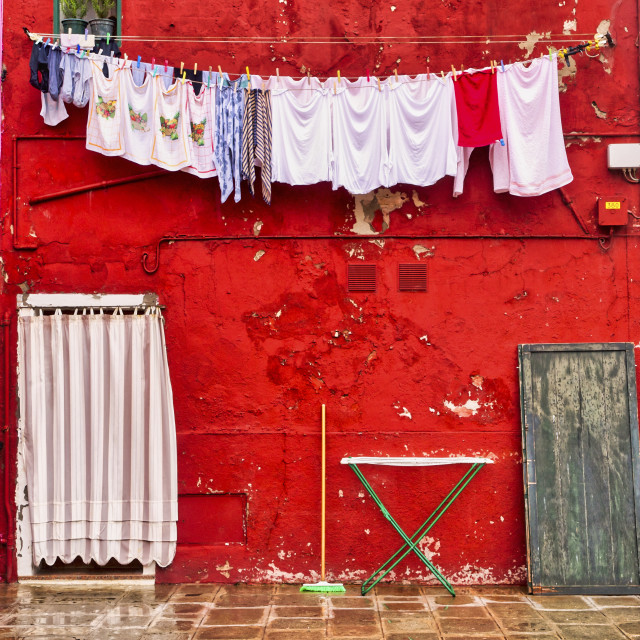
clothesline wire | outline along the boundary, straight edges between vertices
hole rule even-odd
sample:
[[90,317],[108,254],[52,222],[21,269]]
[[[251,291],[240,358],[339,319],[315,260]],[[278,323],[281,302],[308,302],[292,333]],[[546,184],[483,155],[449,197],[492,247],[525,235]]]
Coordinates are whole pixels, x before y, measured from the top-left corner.
[[[137,62],[132,60],[128,61],[121,58],[114,59],[112,56],[100,56],[89,51],[86,55],[91,59],[98,62],[102,62],[119,69],[123,68],[127,62],[133,67]],[[431,73],[438,77],[442,77],[443,73],[445,78],[453,74],[451,71],[443,72],[444,71],[434,72],[428,73],[413,74],[414,76],[421,75],[426,75],[426,78],[417,78],[411,79],[410,74],[401,74],[405,76],[409,75],[409,80],[403,80],[403,84],[409,84],[429,81]],[[283,89],[283,92],[292,90],[299,91],[311,91],[326,90],[324,83],[332,78],[335,80],[335,77],[328,77],[322,82],[319,77],[312,76],[323,84],[322,88],[316,87],[297,87],[294,89]],[[31,33],[25,28],[25,32],[31,39],[46,38],[50,36],[47,34],[39,34]],[[344,80],[355,81],[360,80],[364,76],[341,76]],[[605,41],[609,41],[610,36],[598,34],[602,40],[599,40],[601,46],[606,46]],[[231,80],[227,72],[226,76],[229,82],[235,85],[244,76],[240,73],[237,79]],[[193,79],[188,79],[193,84],[209,85],[212,83]],[[176,76],[165,73],[159,72],[153,75],[174,79]],[[305,76],[282,76],[289,77],[294,80],[300,80],[309,79],[310,75]],[[383,82],[387,83],[393,79],[394,75],[388,75],[385,79],[380,78],[379,83]],[[379,85],[375,83],[360,88],[368,88],[380,90]],[[274,80],[279,83],[279,76],[267,76],[270,80],[272,84]],[[575,48],[582,50],[588,44],[583,42]],[[516,63],[521,62],[532,62],[535,58],[522,60],[516,60]],[[155,68],[161,70],[163,65],[156,63]],[[490,68],[488,67],[483,67],[478,69],[473,70],[477,71]],[[264,81],[260,75],[256,73],[264,86]],[[67,46],[67,50],[73,52],[73,48]],[[372,74],[373,79],[378,81],[378,77]],[[573,41],[567,40],[564,44],[568,44]],[[459,69],[457,73],[464,72]],[[543,57],[548,54],[540,54]],[[498,65],[494,69],[499,70]],[[253,86],[252,89],[258,88]],[[335,93],[336,87],[333,88]]]
[[[523,40],[517,36],[511,39],[507,36],[499,36],[505,39],[495,39],[490,36],[485,36],[474,39],[435,39],[412,36],[393,38],[389,37],[353,38],[315,38],[311,37],[274,39],[260,38],[216,38],[188,39],[167,39],[132,37],[112,37],[116,40],[121,40],[128,43],[140,42],[151,43],[186,43],[209,44],[256,44],[279,45],[314,44],[314,45],[333,44],[360,46],[365,46],[387,44],[428,44],[435,45],[458,44],[468,45],[489,44],[522,44]],[[553,38],[541,40],[534,44],[550,45],[583,42],[584,38],[592,34],[563,34]],[[60,38],[59,34],[49,33],[38,34],[46,38]],[[476,38],[470,36],[466,38]]]

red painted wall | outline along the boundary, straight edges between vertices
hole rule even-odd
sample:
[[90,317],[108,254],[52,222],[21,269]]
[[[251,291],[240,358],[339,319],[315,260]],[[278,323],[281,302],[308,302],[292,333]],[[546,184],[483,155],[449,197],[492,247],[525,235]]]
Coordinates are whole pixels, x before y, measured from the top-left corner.
[[[395,549],[399,541],[349,469],[338,462],[345,455],[479,454],[494,457],[423,544],[439,568],[457,584],[525,582],[526,568],[517,357],[517,344],[537,342],[640,341],[640,255],[636,219],[617,231],[606,251],[593,236],[609,231],[596,225],[596,198],[605,195],[625,195],[632,213],[639,214],[637,187],[606,168],[607,143],[638,140],[637,8],[633,2],[482,2],[450,0],[424,8],[422,3],[315,3],[254,1],[221,8],[195,3],[122,2],[124,34],[169,36],[303,34],[407,36],[426,35],[561,33],[566,21],[577,19],[577,33],[592,33],[606,19],[617,46],[593,60],[581,56],[563,71],[562,108],[564,131],[589,134],[566,139],[574,180],[564,191],[587,229],[588,236],[558,192],[530,199],[493,194],[486,150],[475,151],[462,197],[453,200],[451,178],[427,189],[402,186],[380,191],[366,209],[374,214],[372,232],[381,231],[384,208],[390,225],[375,242],[354,234],[358,204],[354,197],[325,185],[300,188],[274,184],[271,208],[244,190],[241,203],[220,205],[218,183],[181,174],[30,206],[31,196],[150,170],[86,151],[83,140],[18,141],[18,185],[13,187],[13,136],[84,134],[86,111],[69,107],[72,117],[52,131],[41,123],[39,94],[28,85],[29,44],[20,28],[48,32],[52,21],[51,0],[11,0],[5,4],[2,169],[2,309],[12,311],[11,357],[15,361],[15,295],[21,292],[157,293],[165,306],[166,330],[178,432],[180,495],[240,494],[247,508],[211,497],[211,509],[220,509],[222,527],[206,537],[207,518],[183,521],[175,563],[158,573],[158,581],[310,581],[319,567],[320,405],[328,405],[328,567],[330,580],[359,581]],[[395,42],[378,45],[244,45],[143,43],[124,47],[129,55],[239,72],[248,64],[253,73],[318,74],[361,75],[366,68],[383,75],[424,71],[428,55],[431,71],[524,58],[524,35],[515,42],[420,46]],[[442,471],[394,469],[371,471],[371,478],[403,526],[416,528],[461,468]],[[162,244],[158,271],[150,276],[142,270],[141,255],[148,250],[153,265],[157,241],[166,234],[253,235],[260,223],[258,238]],[[346,287],[347,264],[362,260],[377,264],[379,284],[376,294],[350,294]],[[428,293],[397,292],[397,264],[419,261],[428,268]],[[424,580],[429,577],[415,559],[408,559],[394,579]],[[16,200],[19,239],[37,244],[36,250],[12,250],[12,208]],[[15,384],[13,377],[10,430],[16,430]],[[259,236],[285,236],[289,239],[263,240]],[[225,526],[232,544],[223,544]]]

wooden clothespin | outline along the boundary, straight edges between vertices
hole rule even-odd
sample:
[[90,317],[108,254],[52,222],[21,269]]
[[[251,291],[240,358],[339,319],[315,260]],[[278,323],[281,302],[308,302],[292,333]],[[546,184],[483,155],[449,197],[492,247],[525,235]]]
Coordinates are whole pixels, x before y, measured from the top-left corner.
[[72,30],[70,27],[68,30],[68,36],[70,37],[72,34]]
[[99,56],[102,55],[103,51],[103,49],[99,49],[98,54]]
[[380,78],[377,78],[377,80],[379,92],[381,92],[381,85]]
[[370,75],[368,67],[367,69],[366,67],[367,82],[370,82]]
[[399,81],[398,80],[398,74],[397,69],[394,69],[395,81],[397,85]]
[[453,80],[457,82],[456,70],[454,66],[452,64],[451,67],[453,75]]
[[461,74],[464,73],[464,66],[465,65],[461,64]]
[[124,55],[124,62],[126,63],[128,59],[128,56],[126,52]]
[[209,66],[209,75],[207,81],[207,88],[210,88],[210,81],[212,73],[212,66]]
[[428,65],[427,67],[427,71],[426,76],[427,74],[427,80],[431,79],[430,78],[430,70]]
[[280,86],[280,79],[279,68],[276,68],[277,82],[278,86]]
[[444,71],[441,71],[441,76],[444,81],[445,77]]
[[338,68],[337,73],[338,83],[342,82],[341,81],[341,76],[340,71]]
[[493,60],[490,60],[490,66],[492,75],[493,74],[495,74],[495,70],[493,62]]
[[337,95],[337,86],[335,82],[334,83],[334,95]]
[[311,85],[310,72],[311,71],[307,71],[307,77],[309,87]]
[[198,73],[197,72],[197,68],[198,66],[196,62],[194,65],[194,74]]
[[58,46],[59,46],[59,41],[60,40],[56,39],[54,44],[54,48]]
[[184,67],[184,63],[185,62],[181,61],[180,70],[180,75],[184,74],[183,73]]
[[265,88],[265,83],[263,79],[261,89],[264,94]]

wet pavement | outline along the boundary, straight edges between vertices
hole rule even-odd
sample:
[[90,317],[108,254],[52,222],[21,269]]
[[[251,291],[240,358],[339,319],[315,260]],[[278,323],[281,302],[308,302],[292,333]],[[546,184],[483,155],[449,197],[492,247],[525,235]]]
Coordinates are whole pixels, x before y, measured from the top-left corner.
[[435,587],[383,585],[365,597],[359,596],[359,586],[347,586],[347,594],[300,593],[296,585],[190,585],[68,587],[13,585],[0,585],[0,638],[168,640],[247,639],[264,640],[371,639],[404,640],[472,640],[505,638],[509,640],[617,640],[640,637],[640,598],[633,596],[528,596],[523,588],[511,587],[458,588],[456,599]]

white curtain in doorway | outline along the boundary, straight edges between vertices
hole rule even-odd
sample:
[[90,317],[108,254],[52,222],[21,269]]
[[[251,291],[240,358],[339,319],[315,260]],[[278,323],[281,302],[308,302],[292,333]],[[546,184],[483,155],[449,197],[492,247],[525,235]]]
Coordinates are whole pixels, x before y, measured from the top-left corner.
[[77,557],[103,565],[113,558],[124,565],[136,559],[145,565],[153,561],[166,567],[175,556],[177,511],[177,463],[175,422],[162,319],[158,310],[137,315],[85,313],[24,316],[19,319],[20,408],[23,419],[29,509],[32,525],[34,563],[73,562]]

